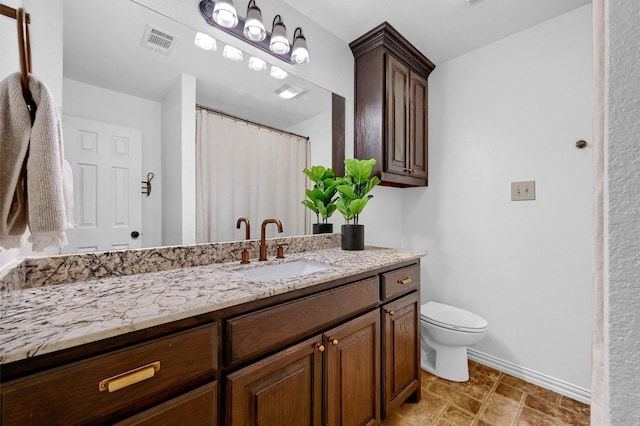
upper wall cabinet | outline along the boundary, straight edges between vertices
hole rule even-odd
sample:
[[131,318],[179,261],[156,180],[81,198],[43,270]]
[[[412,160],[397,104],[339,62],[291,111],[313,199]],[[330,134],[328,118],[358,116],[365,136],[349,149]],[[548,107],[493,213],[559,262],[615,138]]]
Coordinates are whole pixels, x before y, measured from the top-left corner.
[[435,66],[430,60],[421,53],[389,24],[385,22],[349,44],[355,58],[355,157],[361,159],[375,158],[377,162],[375,172],[381,177],[382,185],[402,187],[415,186],[426,186],[428,181],[427,78]]

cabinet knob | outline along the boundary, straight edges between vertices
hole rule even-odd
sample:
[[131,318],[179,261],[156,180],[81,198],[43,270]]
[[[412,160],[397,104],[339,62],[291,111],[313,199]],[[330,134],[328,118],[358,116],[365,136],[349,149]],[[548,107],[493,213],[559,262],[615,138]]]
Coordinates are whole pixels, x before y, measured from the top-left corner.
[[314,347],[314,349],[320,352],[324,352],[325,348],[324,345],[320,344],[321,343],[316,343]]
[[391,316],[392,316],[396,313],[392,310],[386,312]]
[[334,338],[330,339],[329,338],[330,343],[335,346],[337,346],[339,342],[339,340]]

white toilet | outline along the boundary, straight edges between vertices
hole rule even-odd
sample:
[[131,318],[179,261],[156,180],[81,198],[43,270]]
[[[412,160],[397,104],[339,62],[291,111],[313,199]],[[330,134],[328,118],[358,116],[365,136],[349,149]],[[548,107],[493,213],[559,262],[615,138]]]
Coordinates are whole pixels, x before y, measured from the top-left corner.
[[475,314],[459,308],[436,302],[429,302],[422,305],[420,309],[421,323],[421,368],[445,379],[458,382],[466,382],[469,378],[467,352],[467,347],[475,344],[481,341],[485,335],[488,325],[486,320]]

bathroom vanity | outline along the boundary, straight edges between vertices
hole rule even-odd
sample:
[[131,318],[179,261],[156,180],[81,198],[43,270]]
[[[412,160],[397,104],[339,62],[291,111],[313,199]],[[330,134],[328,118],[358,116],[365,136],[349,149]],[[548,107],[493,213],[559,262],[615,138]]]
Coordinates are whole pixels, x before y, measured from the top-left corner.
[[[1,320],[9,335],[0,341],[2,424],[180,424],[271,425],[292,424],[329,425],[377,424],[403,402],[420,400],[419,325],[420,258],[424,253],[370,247],[361,252],[345,252],[335,247],[291,254],[284,260],[268,260],[267,264],[308,261],[326,265],[327,269],[298,276],[267,281],[244,274],[247,269],[260,268],[264,261],[243,265],[230,262],[112,278],[0,292],[8,314]],[[127,302],[127,297],[138,298],[136,303]],[[61,312],[66,312],[67,324],[62,319]]]

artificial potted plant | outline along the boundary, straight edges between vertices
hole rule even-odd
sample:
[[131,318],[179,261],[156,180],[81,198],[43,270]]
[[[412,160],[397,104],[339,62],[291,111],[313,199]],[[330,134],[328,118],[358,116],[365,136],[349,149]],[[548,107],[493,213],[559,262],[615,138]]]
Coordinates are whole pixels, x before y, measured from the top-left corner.
[[348,223],[342,226],[342,250],[364,250],[364,226],[358,223],[359,216],[368,202],[374,196],[369,193],[376,185],[380,183],[380,179],[376,176],[372,176],[373,166],[377,163],[375,159],[364,160],[352,159],[345,159],[345,177],[341,179],[340,184],[336,187],[339,193],[339,197],[336,203],[337,209]]
[[317,223],[313,224],[313,234],[333,233],[333,223],[328,223],[328,219],[337,208],[335,201],[337,194],[337,187],[340,182],[336,177],[331,168],[326,168],[322,166],[312,166],[311,169],[305,168],[303,171],[314,184],[313,188],[305,190],[307,198],[301,203],[315,213],[317,218]]

